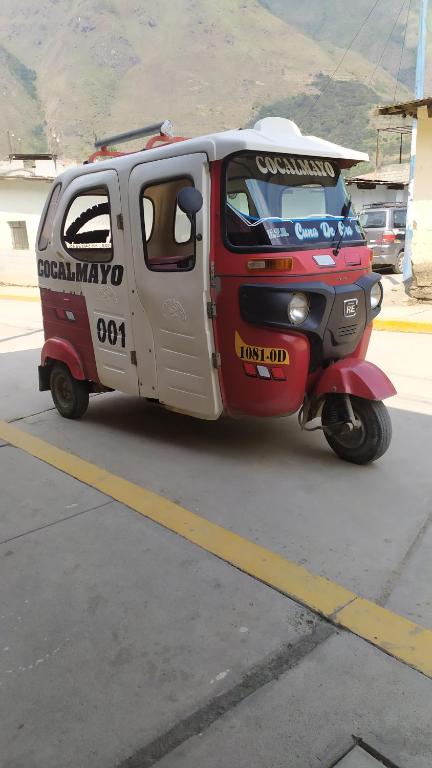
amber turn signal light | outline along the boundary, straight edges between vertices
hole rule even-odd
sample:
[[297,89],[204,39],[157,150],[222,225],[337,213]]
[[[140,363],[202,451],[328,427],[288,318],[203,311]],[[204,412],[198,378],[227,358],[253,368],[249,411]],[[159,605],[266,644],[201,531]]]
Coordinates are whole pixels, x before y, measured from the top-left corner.
[[290,256],[289,258],[256,259],[251,259],[246,263],[249,270],[290,271],[293,267],[293,260]]

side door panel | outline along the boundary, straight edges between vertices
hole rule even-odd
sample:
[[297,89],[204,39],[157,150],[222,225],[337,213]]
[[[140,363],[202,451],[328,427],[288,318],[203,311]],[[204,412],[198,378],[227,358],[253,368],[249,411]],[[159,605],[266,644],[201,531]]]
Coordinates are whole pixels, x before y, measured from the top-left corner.
[[[207,419],[215,419],[223,412],[217,371],[212,367],[212,353],[214,349],[212,324],[207,315],[207,303],[210,299],[208,255],[209,251],[209,212],[210,184],[207,159],[202,153],[184,157],[172,158],[155,162],[145,163],[135,167],[130,178],[130,211],[135,275],[138,296],[150,322],[153,332],[157,387],[157,397],[167,407]],[[165,271],[156,271],[147,266],[142,224],[141,197],[144,189],[152,185],[182,178],[189,179],[202,192],[204,201],[203,207],[196,217],[196,231],[200,237],[195,243],[195,266],[187,271],[177,271],[168,265]],[[138,357],[144,353],[137,338],[138,344],[137,353]],[[145,389],[145,373],[139,375]],[[165,246],[158,248],[163,259]]]
[[[47,280],[45,288],[84,295],[99,381],[105,386],[132,394],[139,393],[137,367],[131,362],[131,351],[135,349],[130,307],[128,278],[125,266],[125,247],[124,234],[117,224],[121,209],[118,175],[113,169],[79,176],[70,183],[62,195],[56,213],[53,226],[53,239],[51,253],[55,253],[56,259],[65,266],[67,280]],[[70,204],[78,194],[87,193],[99,187],[106,189],[109,195],[112,260],[105,263],[92,262],[80,260],[78,250],[75,259],[66,249],[63,238],[63,223]],[[94,202],[89,195],[89,207]],[[64,270],[57,270],[57,274],[64,274]]]

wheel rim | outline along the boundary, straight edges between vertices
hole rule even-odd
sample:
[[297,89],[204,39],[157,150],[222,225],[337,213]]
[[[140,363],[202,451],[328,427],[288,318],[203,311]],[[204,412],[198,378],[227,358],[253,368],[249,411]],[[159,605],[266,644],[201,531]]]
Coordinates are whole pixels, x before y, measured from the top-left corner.
[[404,254],[401,254],[398,258],[396,265],[396,267],[399,273],[402,273],[403,271]]
[[355,418],[360,424],[360,426],[350,431],[340,433],[334,436],[334,438],[343,448],[350,449],[358,449],[362,447],[366,439],[366,431],[363,422],[357,413],[354,412]]
[[72,386],[70,381],[67,376],[63,375],[59,375],[56,379],[55,386],[55,390],[57,398],[61,406],[66,408],[70,407],[73,402],[73,395]]

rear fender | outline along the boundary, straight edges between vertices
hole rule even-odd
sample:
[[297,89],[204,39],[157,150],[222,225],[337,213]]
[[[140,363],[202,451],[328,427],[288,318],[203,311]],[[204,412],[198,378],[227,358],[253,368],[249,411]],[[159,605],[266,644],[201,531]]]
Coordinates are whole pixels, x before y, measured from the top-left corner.
[[316,399],[330,393],[336,393],[353,395],[364,399],[380,401],[396,394],[395,388],[384,372],[371,362],[352,357],[337,361],[324,370],[316,383],[311,396]]
[[69,369],[73,377],[78,380],[85,380],[86,378],[82,361],[79,354],[70,342],[64,339],[56,337],[52,337],[46,341],[42,349],[41,356],[41,366],[45,367],[52,361],[58,361],[64,363]]

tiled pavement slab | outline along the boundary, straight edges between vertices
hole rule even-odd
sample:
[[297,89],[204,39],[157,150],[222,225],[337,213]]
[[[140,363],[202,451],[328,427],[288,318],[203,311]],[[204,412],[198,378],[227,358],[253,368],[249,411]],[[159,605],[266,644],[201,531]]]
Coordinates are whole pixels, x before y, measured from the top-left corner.
[[[320,622],[312,614],[221,561],[118,504],[113,502],[23,535],[0,546],[1,611],[0,622],[0,765],[8,768],[111,768],[178,722],[242,682],[245,675],[258,664],[265,673],[266,659],[290,657],[291,647],[308,638]],[[24,514],[28,527],[63,516],[64,505],[77,498],[69,477],[55,507],[57,472],[49,467],[42,468],[46,483],[33,488],[33,504],[41,506],[41,489],[51,494],[46,515],[37,513],[33,522]],[[258,675],[253,685],[261,685]]]
[[334,766],[334,768],[383,768],[383,762],[377,760],[360,747],[355,747],[352,751]]
[[[158,768],[218,768],[222,765],[239,768],[330,768],[346,752],[353,735],[361,738],[399,768],[430,768],[432,761],[432,739],[431,716],[432,688],[430,680],[353,636],[342,633],[330,637],[277,680],[259,690],[206,730],[200,732],[157,763]],[[142,768],[151,764],[139,761],[127,764],[127,768]],[[146,757],[143,750],[137,757]],[[372,764],[366,768],[379,768]]]

